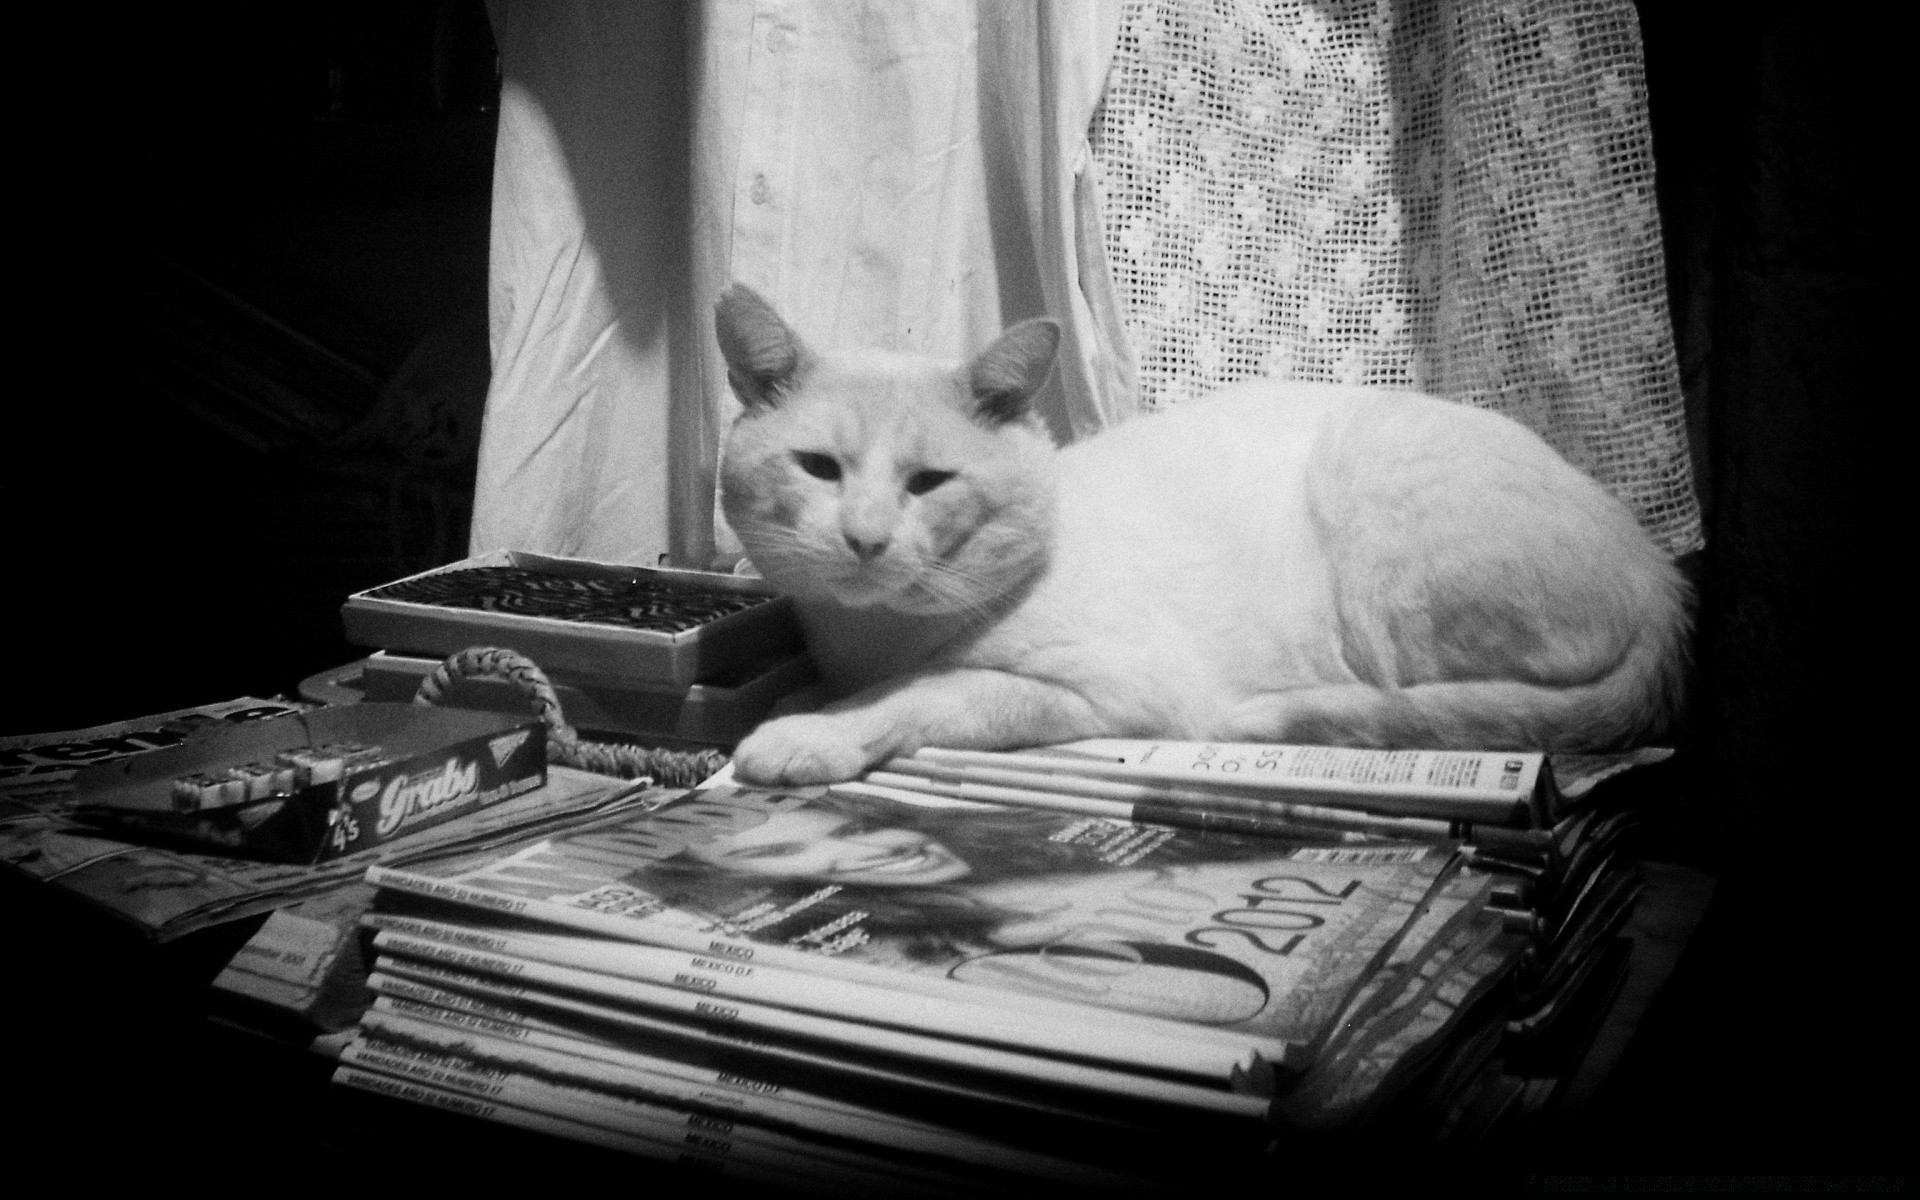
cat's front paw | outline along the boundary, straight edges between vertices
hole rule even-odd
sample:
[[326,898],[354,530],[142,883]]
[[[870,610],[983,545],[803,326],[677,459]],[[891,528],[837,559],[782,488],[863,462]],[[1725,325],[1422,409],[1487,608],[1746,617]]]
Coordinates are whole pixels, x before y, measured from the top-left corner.
[[871,764],[870,756],[845,718],[819,714],[800,714],[768,720],[740,742],[732,756],[735,774],[742,782],[767,786],[833,783],[853,779]]

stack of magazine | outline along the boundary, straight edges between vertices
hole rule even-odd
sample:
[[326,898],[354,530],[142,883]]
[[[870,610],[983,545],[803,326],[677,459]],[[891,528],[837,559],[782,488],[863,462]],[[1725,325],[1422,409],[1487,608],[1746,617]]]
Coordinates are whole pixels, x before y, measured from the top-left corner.
[[[1271,831],[1340,830],[1351,840],[1396,838],[1460,846],[1469,873],[1489,877],[1489,906],[1524,937],[1501,1000],[1471,1014],[1453,1015],[1441,991],[1428,1001],[1427,1022],[1448,1014],[1447,1038],[1427,1038],[1414,1053],[1390,1058],[1398,1080],[1424,1075],[1415,1086],[1375,1088],[1365,1113],[1382,1137],[1403,1145],[1411,1138],[1471,1149],[1497,1134],[1511,1137],[1556,1100],[1627,974],[1630,946],[1622,936],[1644,886],[1635,845],[1641,819],[1631,790],[1601,786],[1622,773],[1670,760],[1673,751],[1658,747],[1594,755],[1362,750],[1332,747],[1099,740],[1048,749],[1047,758],[926,750],[869,776],[892,783],[1023,804],[1092,806],[1125,796],[1135,817],[1201,826],[1230,822]],[[1335,1061],[1321,1066],[1324,1080],[1353,1079]],[[1315,1124],[1331,1114],[1300,1111],[1296,1119]],[[1398,1111],[1382,1116],[1380,1100],[1396,1096]]]
[[[202,727],[285,713],[289,702],[245,699],[94,729],[0,740],[0,863],[109,906],[161,940],[270,907],[277,910],[216,984],[245,1009],[356,1038],[341,1071],[347,1082],[646,1153],[827,1188],[996,1186],[1009,1177],[1108,1185],[1191,1177],[1196,1145],[1221,1164],[1329,1134],[1471,1146],[1549,1104],[1627,969],[1620,933],[1643,886],[1629,849],[1636,813],[1608,805],[1600,780],[1667,752],[1584,758],[1109,740],[996,756],[926,749],[836,788],[764,794],[717,780],[698,793],[639,789],[559,767],[543,791],[391,848],[315,867],[264,864],[112,841],[66,817],[75,767],[176,743]],[[364,939],[348,933],[377,898]]]
[[721,776],[690,793],[669,792],[519,846],[411,867],[373,866],[376,906],[365,917],[374,1001],[340,1051],[340,1084],[759,1182],[844,1194],[968,1194],[1026,1184],[1105,1193],[1189,1190],[1197,1173],[1268,1169],[1293,1146],[1424,1116],[1432,1126],[1466,1126],[1512,1038],[1547,1026],[1618,905],[1599,865],[1622,823],[1581,804],[1541,757],[1100,741],[1011,756],[926,751],[834,788],[753,790]]
[[[1398,1096],[1398,1111],[1374,1123],[1397,1145],[1414,1138],[1470,1149],[1497,1133],[1511,1136],[1556,1099],[1626,975],[1630,947],[1622,935],[1643,889],[1635,842],[1641,816],[1627,790],[1600,786],[1628,770],[1667,761],[1673,751],[1657,747],[1598,755],[1385,751],[1326,747],[1102,740],[1049,749],[1045,765],[1023,756],[927,750],[869,778],[1026,804],[1089,806],[1127,797],[1132,816],[1190,825],[1229,822],[1270,830],[1341,830],[1351,840],[1395,838],[1460,846],[1469,873],[1489,877],[1489,907],[1525,937],[1500,1001],[1444,1025],[1449,1038],[1426,1038],[1415,1053],[1391,1057],[1399,1079],[1425,1074],[1417,1086],[1376,1088],[1365,1115],[1377,1117],[1382,1099]],[[1441,989],[1429,1002],[1428,1022],[1452,1013]],[[1354,1079],[1334,1061],[1320,1067],[1324,1080]],[[1329,1112],[1300,1111],[1297,1119],[1322,1123]]]

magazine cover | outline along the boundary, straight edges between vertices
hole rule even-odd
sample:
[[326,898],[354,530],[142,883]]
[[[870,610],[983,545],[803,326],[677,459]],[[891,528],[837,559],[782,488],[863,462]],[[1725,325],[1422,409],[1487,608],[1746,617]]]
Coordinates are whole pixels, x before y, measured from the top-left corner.
[[583,826],[447,879],[377,868],[371,881],[494,911],[554,921],[611,936],[941,994],[1045,1005],[1084,1005],[1256,1039],[1312,1047],[1367,973],[1393,952],[1417,911],[1440,933],[1484,903],[1484,883],[1446,885],[1454,858],[1446,847],[1410,845],[1363,846],[1193,831],[930,798],[829,794],[822,789],[760,790],[728,785],[703,789],[651,811]]

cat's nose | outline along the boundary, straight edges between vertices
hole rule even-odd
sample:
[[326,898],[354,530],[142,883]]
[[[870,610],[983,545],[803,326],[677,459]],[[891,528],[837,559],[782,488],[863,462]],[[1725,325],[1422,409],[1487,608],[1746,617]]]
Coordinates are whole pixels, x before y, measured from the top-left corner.
[[884,537],[868,540],[864,540],[851,534],[845,534],[845,540],[857,557],[864,562],[871,561],[883,554],[890,542]]

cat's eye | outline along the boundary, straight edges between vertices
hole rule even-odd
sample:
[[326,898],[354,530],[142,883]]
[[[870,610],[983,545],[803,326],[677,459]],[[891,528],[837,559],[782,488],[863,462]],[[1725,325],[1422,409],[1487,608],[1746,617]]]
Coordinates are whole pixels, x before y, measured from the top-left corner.
[[820,453],[800,451],[794,454],[795,461],[807,474],[825,481],[837,481],[842,474],[839,462],[832,456]]
[[911,494],[917,496],[926,494],[954,477],[955,472],[929,469],[915,472],[906,480],[905,488]]

